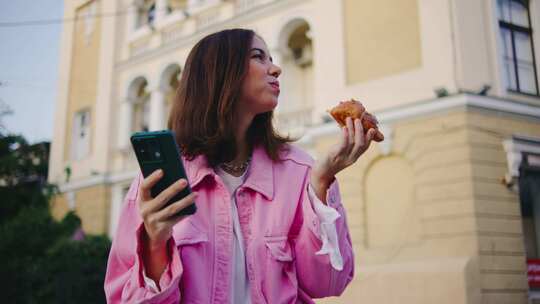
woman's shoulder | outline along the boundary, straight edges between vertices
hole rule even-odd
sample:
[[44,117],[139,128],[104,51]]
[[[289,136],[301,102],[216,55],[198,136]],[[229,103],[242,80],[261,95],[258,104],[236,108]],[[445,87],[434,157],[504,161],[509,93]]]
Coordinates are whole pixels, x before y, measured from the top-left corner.
[[283,162],[294,164],[307,167],[311,167],[313,165],[314,161],[313,157],[307,152],[301,148],[295,145],[291,144],[286,144],[284,148],[280,151],[280,160]]

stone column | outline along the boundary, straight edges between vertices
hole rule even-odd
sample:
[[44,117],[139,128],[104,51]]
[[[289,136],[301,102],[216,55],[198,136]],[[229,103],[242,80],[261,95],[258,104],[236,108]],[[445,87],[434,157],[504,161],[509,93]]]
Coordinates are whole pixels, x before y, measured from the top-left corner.
[[111,239],[115,236],[115,234],[118,224],[120,213],[122,208],[123,196],[123,188],[121,184],[116,184],[112,186],[111,193],[110,217],[109,220],[109,229],[108,234]]
[[136,30],[136,25],[138,14],[138,9],[135,3],[135,1],[131,1],[128,6],[127,9],[127,17],[126,15],[127,20],[126,25],[126,32],[128,36]]
[[129,138],[131,134],[132,127],[133,121],[133,101],[126,98],[120,105],[120,112],[118,124],[118,148],[125,149],[129,147]]
[[164,129],[163,128],[165,124],[164,120],[165,102],[164,97],[164,93],[159,86],[151,89],[150,106],[150,111],[149,130],[152,131]]
[[163,20],[167,15],[167,0],[156,0],[155,9],[156,9],[155,13],[155,17],[154,24],[158,24],[162,22]]

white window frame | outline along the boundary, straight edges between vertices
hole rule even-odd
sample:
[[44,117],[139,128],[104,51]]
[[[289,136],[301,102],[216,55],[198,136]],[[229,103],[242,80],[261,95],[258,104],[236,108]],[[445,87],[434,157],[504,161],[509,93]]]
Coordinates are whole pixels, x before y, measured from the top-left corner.
[[73,118],[72,143],[71,155],[73,160],[80,160],[86,158],[90,154],[91,132],[91,113],[90,109],[84,109],[76,112]]
[[494,38],[496,50],[495,55],[496,69],[497,73],[496,77],[500,86],[499,94],[504,95],[513,94],[512,96],[520,95],[521,96],[525,96],[540,97],[540,86],[538,74],[539,70],[538,63],[536,59],[536,50],[538,50],[538,42],[539,38],[536,32],[540,29],[540,27],[536,21],[536,10],[538,5],[537,0],[530,0],[528,11],[529,17],[529,27],[532,31],[530,38],[533,57],[533,66],[535,70],[535,79],[537,88],[537,94],[529,93],[516,90],[508,89],[510,81],[505,74],[504,62],[502,58],[504,49],[503,42],[501,36],[501,28],[499,23],[498,10],[498,0],[490,0],[491,8],[491,20],[494,32],[492,37]]

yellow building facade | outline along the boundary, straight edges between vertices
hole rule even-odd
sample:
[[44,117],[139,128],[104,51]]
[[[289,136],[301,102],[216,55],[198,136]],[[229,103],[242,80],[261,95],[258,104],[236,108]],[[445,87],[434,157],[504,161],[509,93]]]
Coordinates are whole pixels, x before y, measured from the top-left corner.
[[64,23],[55,127],[50,160],[49,181],[60,186],[61,193],[51,202],[51,210],[58,219],[71,209],[80,214],[85,232],[114,235],[124,194],[139,170],[128,141],[132,131],[164,129],[170,103],[190,49],[202,36],[226,28],[241,27],[253,29],[264,38],[276,63],[282,67],[282,91],[275,121],[280,131],[300,138],[298,143],[316,158],[337,142],[338,128],[325,111],[342,99],[357,98],[377,116],[386,141],[375,144],[354,165],[338,175],[355,252],[356,277],[341,297],[319,300],[324,303],[535,303],[540,294],[533,272],[540,249],[540,202],[536,170],[540,165],[540,99],[535,51],[540,49],[540,5],[538,1],[496,0],[338,0],[138,0],[80,0],[64,2]]

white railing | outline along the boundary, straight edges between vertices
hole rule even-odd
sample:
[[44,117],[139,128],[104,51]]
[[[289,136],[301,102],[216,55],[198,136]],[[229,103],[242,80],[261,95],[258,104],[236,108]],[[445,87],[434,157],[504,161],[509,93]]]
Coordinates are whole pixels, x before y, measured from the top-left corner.
[[173,26],[165,29],[161,32],[162,36],[162,44],[166,44],[172,41],[179,39],[184,36],[184,33],[185,29],[182,22],[181,24],[176,24]]
[[217,8],[211,8],[196,15],[196,16],[193,17],[196,18],[196,30],[201,29],[209,26],[219,21],[221,16],[220,7],[215,7]]
[[235,11],[238,13],[240,13],[251,9],[259,5],[265,1],[259,0],[237,0],[235,3]]
[[275,120],[277,129],[282,133],[291,135],[292,137],[302,136],[309,127],[313,125],[313,108],[309,107],[280,113],[276,114]]
[[130,49],[130,56],[133,57],[137,56],[148,51],[150,49],[149,46],[149,37],[143,40],[140,40],[131,44]]

